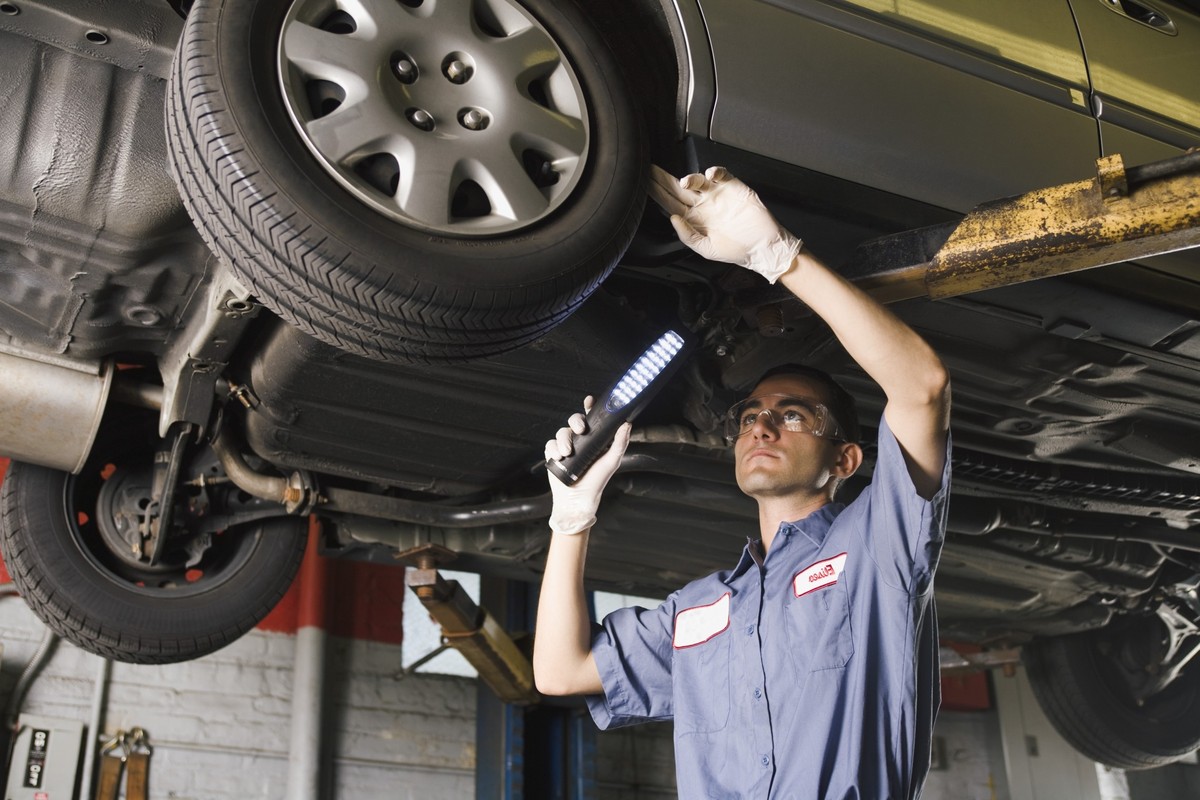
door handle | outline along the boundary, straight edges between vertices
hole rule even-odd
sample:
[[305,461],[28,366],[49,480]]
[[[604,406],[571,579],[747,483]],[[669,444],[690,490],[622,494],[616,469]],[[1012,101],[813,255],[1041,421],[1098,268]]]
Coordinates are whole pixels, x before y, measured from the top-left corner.
[[1137,22],[1145,25],[1168,35],[1177,35],[1177,30],[1175,24],[1166,14],[1150,6],[1135,0],[1101,0],[1105,6],[1111,10]]

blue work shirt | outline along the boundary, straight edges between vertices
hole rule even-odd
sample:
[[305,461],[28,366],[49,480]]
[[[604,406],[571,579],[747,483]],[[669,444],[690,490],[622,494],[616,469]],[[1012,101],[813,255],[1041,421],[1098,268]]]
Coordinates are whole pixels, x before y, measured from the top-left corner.
[[949,445],[940,489],[930,502],[917,495],[895,437],[882,421],[872,483],[850,505],[829,504],[801,520],[783,523],[764,558],[758,541],[748,543],[736,568],[698,579],[668,597],[657,609],[624,608],[607,615],[591,642],[605,693],[587,698],[593,718],[601,730],[649,720],[673,720],[678,789],[680,798],[777,798],[789,800],[897,800],[917,797],[927,773],[933,724],[940,698],[937,627],[932,595],[933,577],[943,541],[949,482]]

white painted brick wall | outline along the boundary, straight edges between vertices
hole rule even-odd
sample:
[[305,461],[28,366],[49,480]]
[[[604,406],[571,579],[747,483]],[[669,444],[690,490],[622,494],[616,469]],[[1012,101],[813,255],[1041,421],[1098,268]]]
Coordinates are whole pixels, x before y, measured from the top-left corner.
[[[140,726],[149,733],[154,752],[151,768],[151,796],[157,800],[275,799],[284,797],[287,779],[294,636],[254,631],[225,649],[201,660],[155,667],[114,663],[109,683],[105,733]],[[474,796],[475,680],[460,677],[421,675],[396,681],[401,649],[397,646],[330,638],[328,646],[326,727],[333,732],[335,798],[460,800]],[[29,713],[87,721],[99,659],[63,641],[27,696],[22,709]],[[6,702],[19,673],[35,651],[44,629],[18,598],[0,599],[0,644],[4,645],[0,698]]]
[[[273,800],[284,797],[287,780],[294,637],[255,631],[215,654],[196,661],[154,667],[114,663],[109,682],[104,732],[141,726],[149,733],[154,749],[151,768],[151,797],[155,800]],[[474,797],[476,681],[467,677],[421,674],[396,679],[402,663],[399,646],[332,638],[328,639],[326,727],[334,744],[334,797],[364,800],[461,800]],[[670,726],[654,725],[598,735],[599,800],[664,800],[675,797]],[[24,712],[87,721],[99,659],[63,641],[25,699]],[[0,599],[0,644],[4,647],[0,689],[0,706],[6,703],[18,674],[34,653],[44,629],[19,598]]]

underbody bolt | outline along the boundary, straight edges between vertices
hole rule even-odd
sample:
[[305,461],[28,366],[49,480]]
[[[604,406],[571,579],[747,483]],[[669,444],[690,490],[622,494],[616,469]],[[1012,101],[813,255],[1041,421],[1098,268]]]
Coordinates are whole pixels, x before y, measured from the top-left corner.
[[470,130],[478,131],[486,128],[489,120],[486,112],[475,108],[471,108],[464,111],[460,114],[459,120],[462,126]]
[[394,60],[393,68],[397,77],[402,83],[411,84],[416,80],[418,73],[415,63],[407,57],[401,56]]
[[444,65],[444,72],[447,78],[452,82],[458,84],[466,83],[470,76],[470,71],[468,66],[463,60],[455,59],[448,62]]
[[782,306],[774,303],[761,306],[756,310],[756,320],[759,334],[765,337],[777,337],[785,333],[785,326]]
[[406,116],[411,123],[416,127],[424,131],[432,131],[436,125],[433,116],[423,109],[417,108],[413,108],[406,111]]

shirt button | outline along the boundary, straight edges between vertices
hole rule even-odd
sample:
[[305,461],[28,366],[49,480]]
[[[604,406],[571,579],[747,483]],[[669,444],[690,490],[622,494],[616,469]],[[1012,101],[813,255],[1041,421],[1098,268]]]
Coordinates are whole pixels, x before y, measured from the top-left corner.
[[759,688],[755,688],[753,692],[755,698],[761,698],[761,692]]
[[770,765],[770,759],[769,757],[764,755],[761,760],[762,765],[765,767]]
[[752,625],[747,627],[746,631],[747,635],[753,635],[754,631],[754,626]]

